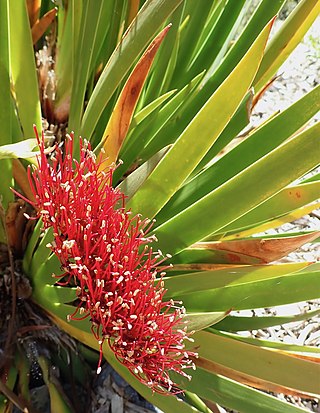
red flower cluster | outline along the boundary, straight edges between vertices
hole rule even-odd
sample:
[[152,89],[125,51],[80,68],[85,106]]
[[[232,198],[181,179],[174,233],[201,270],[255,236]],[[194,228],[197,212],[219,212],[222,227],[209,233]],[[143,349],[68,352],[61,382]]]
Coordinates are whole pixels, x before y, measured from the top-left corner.
[[34,205],[42,219],[45,228],[53,227],[54,240],[49,246],[58,257],[65,272],[62,279],[65,285],[77,285],[77,305],[73,314],[69,316],[70,321],[90,317],[92,331],[100,345],[100,357],[98,373],[100,369],[103,342],[107,340],[117,359],[127,367],[141,381],[157,392],[178,391],[169,376],[171,370],[189,378],[183,370],[194,366],[190,357],[196,354],[184,350],[184,340],[189,339],[183,319],[184,313],[183,308],[178,308],[173,301],[163,301],[164,289],[163,272],[157,278],[157,268],[164,260],[160,252],[154,253],[148,244],[155,238],[147,235],[152,224],[149,220],[141,220],[139,216],[132,217],[131,212],[125,210],[125,197],[119,190],[112,187],[113,168],[106,173],[98,169],[102,161],[96,160],[89,143],[80,141],[80,161],[72,160],[73,146],[73,137],[66,137],[63,151],[58,147],[48,161],[43,142],[38,139],[41,153],[38,160],[39,167],[32,172],[29,169],[29,179],[36,201]]

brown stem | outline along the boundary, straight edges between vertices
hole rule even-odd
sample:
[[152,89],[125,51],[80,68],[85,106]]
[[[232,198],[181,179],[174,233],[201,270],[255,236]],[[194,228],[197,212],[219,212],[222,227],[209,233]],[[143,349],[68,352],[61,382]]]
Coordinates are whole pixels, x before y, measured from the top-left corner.
[[13,159],[12,163],[13,169],[13,176],[15,180],[25,195],[27,199],[33,202],[37,202],[32,191],[29,180],[27,171],[26,170],[21,162],[17,159]]
[[30,404],[28,403],[27,403],[20,398],[4,383],[0,380],[0,393],[2,393],[6,397],[18,408],[23,412],[28,413],[40,413],[28,405]]
[[[12,341],[13,336],[15,319],[16,311],[16,282],[14,270],[14,261],[13,257],[12,252],[8,245],[8,253],[10,269],[11,277],[11,292],[12,296],[11,311],[11,316],[8,325],[8,329],[7,336],[4,348],[4,355],[6,356],[0,364],[0,370],[5,363],[9,353]],[[5,223],[5,217],[4,210],[2,204],[0,204],[0,216],[4,227],[7,240],[8,240],[8,236]]]

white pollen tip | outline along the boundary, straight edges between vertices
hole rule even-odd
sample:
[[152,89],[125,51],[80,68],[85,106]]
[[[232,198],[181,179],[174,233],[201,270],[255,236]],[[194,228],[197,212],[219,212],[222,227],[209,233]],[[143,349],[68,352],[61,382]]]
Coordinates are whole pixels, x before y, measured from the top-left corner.
[[98,367],[97,370],[97,374],[100,374],[102,369],[100,368],[102,367]]

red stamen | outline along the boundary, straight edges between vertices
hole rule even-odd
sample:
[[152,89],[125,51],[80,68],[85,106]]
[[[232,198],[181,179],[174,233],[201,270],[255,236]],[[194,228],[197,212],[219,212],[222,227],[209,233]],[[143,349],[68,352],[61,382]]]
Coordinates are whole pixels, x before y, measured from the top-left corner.
[[100,353],[98,371],[101,370],[103,342],[107,340],[117,359],[122,363],[140,380],[157,392],[164,393],[168,391],[175,393],[180,391],[170,378],[169,372],[174,371],[188,378],[183,369],[195,367],[189,358],[196,353],[184,351],[184,340],[188,337],[183,320],[184,310],[177,307],[173,301],[162,301],[165,291],[162,279],[163,273],[156,279],[157,269],[165,259],[159,253],[155,254],[149,244],[154,241],[154,236],[147,236],[153,223],[138,216],[131,216],[131,212],[125,210],[125,198],[121,191],[112,187],[113,168],[104,173],[99,172],[100,158],[97,162],[89,144],[80,140],[80,162],[73,161],[73,137],[66,138],[63,152],[58,146],[48,161],[43,142],[36,133],[40,149],[38,160],[39,168],[29,174],[29,181],[37,202],[35,206],[43,222],[45,228],[53,228],[54,240],[50,248],[58,257],[65,272],[60,285],[77,285],[77,304],[69,319],[80,320],[90,317],[92,333],[99,343]]

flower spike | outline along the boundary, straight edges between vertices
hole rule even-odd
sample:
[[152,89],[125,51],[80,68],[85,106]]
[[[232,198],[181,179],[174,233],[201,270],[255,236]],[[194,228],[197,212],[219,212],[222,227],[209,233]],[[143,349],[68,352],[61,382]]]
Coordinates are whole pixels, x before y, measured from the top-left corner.
[[71,320],[90,318],[92,332],[100,345],[100,358],[97,372],[101,371],[102,351],[104,341],[108,342],[116,357],[123,364],[141,381],[157,392],[163,393],[170,392],[175,393],[180,391],[168,374],[173,371],[189,378],[183,369],[195,367],[190,357],[197,354],[185,350],[184,341],[189,338],[184,321],[184,309],[179,307],[172,301],[164,301],[165,291],[162,271],[158,276],[158,269],[165,259],[153,251],[149,245],[156,237],[149,235],[152,224],[149,220],[143,220],[125,209],[125,195],[118,189],[112,187],[113,167],[106,172],[100,171],[101,157],[97,160],[89,143],[80,139],[80,161],[72,159],[74,139],[72,135],[67,137],[64,143],[64,152],[59,146],[47,159],[43,138],[38,140],[40,148],[38,167],[30,176],[30,183],[36,202],[36,208],[45,228],[53,228],[54,240],[49,246],[59,259],[65,272],[58,283],[65,285],[77,285],[77,293],[75,311],[67,317]]

